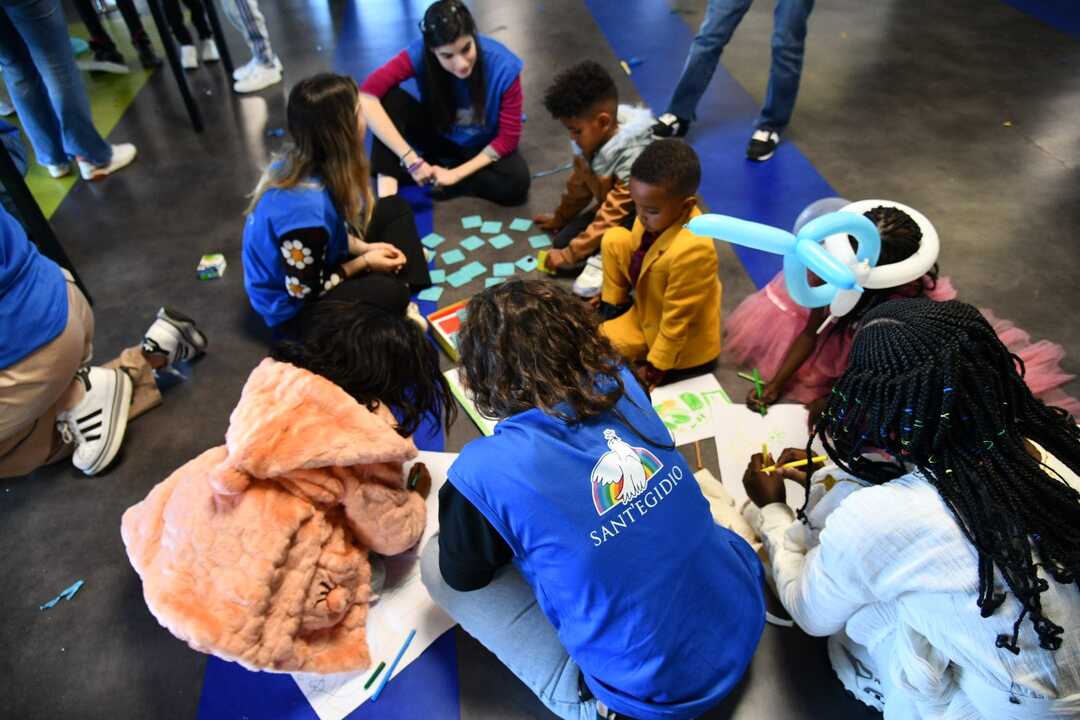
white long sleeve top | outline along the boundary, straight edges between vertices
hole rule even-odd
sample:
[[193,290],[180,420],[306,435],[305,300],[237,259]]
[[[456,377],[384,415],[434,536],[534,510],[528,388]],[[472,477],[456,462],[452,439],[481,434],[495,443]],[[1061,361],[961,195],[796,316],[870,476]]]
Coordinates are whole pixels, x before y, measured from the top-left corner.
[[[1047,577],[1051,588],[1040,596],[1046,617],[1065,628],[1062,647],[1054,652],[1041,649],[1031,623],[1026,619],[1019,634],[1020,655],[995,647],[998,634],[1010,634],[1021,607],[1012,593],[990,618],[983,619],[975,602],[978,596],[977,554],[934,487],[916,471],[880,486],[869,486],[831,465],[813,475],[806,524],[797,521],[790,507],[779,503],[747,510],[747,519],[762,538],[781,603],[801,628],[812,635],[830,635],[844,629],[851,639],[866,647],[896,690],[886,697],[885,720],[916,718],[1035,718],[1080,717],[1080,588],[1062,585]],[[1044,460],[1074,487],[1080,488],[1078,477],[1050,455]],[[998,590],[1008,590],[998,573]]]

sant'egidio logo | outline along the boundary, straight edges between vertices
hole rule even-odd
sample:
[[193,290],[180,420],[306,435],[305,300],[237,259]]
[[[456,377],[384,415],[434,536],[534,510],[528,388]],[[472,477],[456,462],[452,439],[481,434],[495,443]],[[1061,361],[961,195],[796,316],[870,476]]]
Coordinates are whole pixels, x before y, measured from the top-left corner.
[[613,429],[605,429],[603,435],[607,443],[609,450],[600,457],[591,472],[592,495],[597,514],[602,516],[619,503],[627,505],[645,491],[651,478],[662,469],[663,465],[659,459],[645,448],[631,446],[619,438]]

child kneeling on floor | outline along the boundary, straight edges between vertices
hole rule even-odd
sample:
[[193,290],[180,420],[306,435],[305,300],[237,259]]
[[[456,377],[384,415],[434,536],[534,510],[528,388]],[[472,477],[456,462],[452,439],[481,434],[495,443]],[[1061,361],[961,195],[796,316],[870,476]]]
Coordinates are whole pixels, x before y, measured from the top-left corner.
[[574,285],[574,293],[584,297],[594,297],[599,291],[602,277],[599,258],[595,257],[603,234],[607,229],[618,226],[630,227],[633,222],[633,206],[628,185],[631,165],[651,141],[652,114],[645,108],[619,104],[617,88],[609,73],[595,61],[584,61],[560,73],[545,94],[544,103],[549,112],[568,129],[574,152],[573,169],[560,202],[554,213],[536,216],[534,220],[542,230],[554,233],[553,250],[546,256],[549,270],[568,270],[589,261]]
[[603,277],[600,311],[605,320],[600,330],[627,360],[635,364],[635,374],[649,390],[662,382],[669,371],[689,369],[710,363],[719,355],[721,344],[721,285],[718,278],[718,259],[713,239],[693,234],[683,226],[700,212],[696,205],[696,193],[701,175],[700,164],[694,150],[682,140],[668,139],[653,142],[635,161],[630,172],[629,190],[638,213],[632,231],[620,227],[607,230],[602,239]]

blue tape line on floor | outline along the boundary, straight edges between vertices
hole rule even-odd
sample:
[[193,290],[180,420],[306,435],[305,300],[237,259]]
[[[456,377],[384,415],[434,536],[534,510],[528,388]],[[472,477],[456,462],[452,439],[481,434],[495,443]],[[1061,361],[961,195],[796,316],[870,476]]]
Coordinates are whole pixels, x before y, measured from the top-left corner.
[[[700,193],[709,211],[790,229],[799,212],[811,201],[837,194],[793,143],[782,141],[773,158],[763,164],[746,160],[745,151],[760,106],[720,64],[699,106],[698,119],[687,138],[701,158],[703,175]],[[696,28],[691,29],[679,14],[672,13],[667,0],[626,0],[618,3],[607,0],[585,1],[617,57],[637,57],[643,61],[629,76],[639,93],[657,116],[665,111],[671,92],[679,77]],[[761,288],[779,271],[781,263],[779,256],[733,245],[736,254],[756,286]],[[798,124],[798,107],[793,120]]]

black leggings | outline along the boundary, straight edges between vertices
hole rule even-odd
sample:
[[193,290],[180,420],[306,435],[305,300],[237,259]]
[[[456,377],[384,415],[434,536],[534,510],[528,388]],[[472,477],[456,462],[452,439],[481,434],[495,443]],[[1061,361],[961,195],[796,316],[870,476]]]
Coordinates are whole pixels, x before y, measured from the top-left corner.
[[401,196],[378,199],[363,239],[368,243],[385,242],[393,245],[404,253],[407,261],[404,269],[397,275],[374,272],[365,272],[347,279],[316,300],[306,304],[297,315],[276,328],[275,339],[289,338],[301,339],[312,313],[324,302],[340,302],[369,305],[398,316],[405,315],[411,293],[431,286],[431,280],[411,208]]
[[[102,24],[99,16],[90,0],[72,0],[74,5],[90,36],[92,44],[115,49],[115,45]],[[149,39],[133,0],[116,0],[116,4],[122,15],[133,43],[137,46],[144,43],[148,43]]]
[[[163,9],[173,34],[180,45],[193,45],[194,41],[185,24],[183,15],[180,5],[180,0],[162,0]],[[201,40],[212,38],[212,32],[207,19],[205,7],[203,0],[184,0],[184,5],[188,8],[192,23],[195,27],[198,35]]]
[[[401,88],[392,88],[381,100],[383,107],[398,130],[427,162],[453,168],[474,157],[478,151],[458,145],[440,135],[432,126],[428,114],[421,103]],[[447,194],[474,196],[506,206],[520,205],[525,202],[531,181],[528,164],[516,149],[508,155],[474,173],[447,190]],[[400,159],[375,136],[371,155],[372,173],[395,177],[401,184],[412,184],[412,179],[406,169],[401,166]]]

